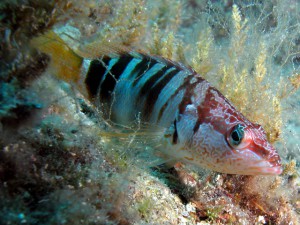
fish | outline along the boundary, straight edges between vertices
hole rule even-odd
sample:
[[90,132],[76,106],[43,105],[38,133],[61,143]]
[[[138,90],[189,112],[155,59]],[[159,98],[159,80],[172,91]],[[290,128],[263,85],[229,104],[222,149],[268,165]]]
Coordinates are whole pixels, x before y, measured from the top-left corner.
[[67,46],[57,34],[50,32],[34,39],[31,44],[41,51],[50,55],[52,68],[57,77],[75,86],[86,98],[90,103],[101,111],[104,119],[114,123],[126,126],[134,124],[138,120],[147,125],[147,130],[162,129],[161,138],[162,147],[161,151],[171,159],[209,169],[221,173],[247,175],[279,175],[283,171],[279,154],[276,150],[268,141],[264,130],[261,125],[251,122],[233,106],[231,102],[219,91],[190,67],[178,62],[159,56],[113,46],[99,47],[87,44],[86,49],[92,49],[93,54],[86,54],[79,50],[77,52]]

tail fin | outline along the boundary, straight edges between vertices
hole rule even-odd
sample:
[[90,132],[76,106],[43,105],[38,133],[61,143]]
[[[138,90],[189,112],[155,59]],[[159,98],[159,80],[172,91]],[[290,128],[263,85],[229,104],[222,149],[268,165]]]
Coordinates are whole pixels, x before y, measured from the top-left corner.
[[53,31],[49,31],[42,35],[31,40],[31,45],[41,51],[51,56],[51,62],[50,67],[54,74],[60,79],[72,84],[73,83],[78,83],[80,80],[81,66],[84,59],[78,55]]

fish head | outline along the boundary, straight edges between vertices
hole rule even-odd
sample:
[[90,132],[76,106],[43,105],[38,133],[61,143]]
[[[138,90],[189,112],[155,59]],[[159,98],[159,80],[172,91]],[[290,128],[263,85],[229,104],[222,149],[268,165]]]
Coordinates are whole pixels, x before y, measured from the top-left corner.
[[205,101],[197,107],[198,118],[196,123],[197,125],[190,142],[190,148],[193,149],[193,163],[213,170],[219,172],[231,174],[254,175],[276,175],[282,173],[281,159],[275,148],[268,142],[266,133],[260,125],[252,123],[239,112],[236,109],[220,92],[212,87],[207,93]]
[[232,153],[227,155],[229,162],[233,162],[232,165],[228,165],[227,167],[232,167],[232,169],[237,171],[239,174],[252,175],[266,174],[274,175],[282,173],[281,159],[275,148],[268,142],[266,134],[264,130],[260,125],[249,122],[240,121],[240,122],[235,124],[226,132],[224,137],[226,140],[229,150]]

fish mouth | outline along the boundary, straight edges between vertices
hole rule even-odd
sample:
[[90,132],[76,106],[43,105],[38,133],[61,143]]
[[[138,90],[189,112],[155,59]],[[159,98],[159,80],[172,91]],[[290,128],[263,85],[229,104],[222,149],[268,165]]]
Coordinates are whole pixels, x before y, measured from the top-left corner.
[[276,166],[272,167],[250,167],[249,169],[253,171],[255,174],[260,175],[279,175],[281,174],[283,170],[281,166]]
[[278,154],[276,153],[272,155],[267,158],[263,158],[259,155],[249,150],[247,151],[243,150],[242,154],[247,156],[248,160],[246,163],[248,165],[246,170],[249,175],[280,175],[283,171],[280,158]]
[[249,171],[251,171],[254,173],[252,174],[263,175],[280,175],[283,171],[283,169],[281,165],[275,166],[260,166],[262,165],[258,166],[249,167]]
[[273,163],[266,160],[257,160],[253,161],[249,161],[245,162],[245,164],[249,164],[242,169],[244,170],[240,170],[239,168],[239,171],[235,170],[236,175],[237,174],[250,175],[280,175],[283,171],[283,169],[280,162]]
[[276,167],[266,168],[260,168],[261,173],[268,175],[268,174],[271,175],[280,175],[283,171],[282,167],[280,166],[274,166]]

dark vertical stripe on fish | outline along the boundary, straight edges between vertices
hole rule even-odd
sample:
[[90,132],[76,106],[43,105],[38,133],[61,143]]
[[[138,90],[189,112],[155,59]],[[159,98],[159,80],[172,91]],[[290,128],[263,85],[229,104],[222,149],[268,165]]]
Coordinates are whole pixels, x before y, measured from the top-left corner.
[[[193,132],[194,134],[197,133],[202,122],[201,121],[199,118],[200,118],[200,115],[197,116],[199,117],[198,118],[193,129]],[[199,109],[198,111],[198,115],[199,113]]]
[[167,66],[164,66],[162,69],[157,72],[147,79],[147,80],[143,85],[143,86],[140,91],[140,95],[143,96],[150,90],[158,79],[164,75],[165,75],[166,71],[171,68]]
[[149,118],[153,110],[155,103],[157,100],[161,91],[176,74],[180,72],[176,69],[167,74],[158,82],[149,90],[148,95],[146,99],[145,103],[143,107],[144,108],[143,113],[146,117],[147,118]]
[[[199,129],[201,124],[204,122],[204,118],[199,115],[202,110],[203,112],[203,108],[200,107],[202,106],[198,106],[197,109],[198,113],[198,117],[194,127],[193,130],[193,132],[194,134],[198,132]],[[205,100],[206,98],[210,99],[211,97],[211,90],[216,90],[216,89],[210,86],[207,90],[206,93]]]
[[120,57],[116,63],[114,64],[110,70],[111,71],[107,71],[107,74],[104,81],[102,83],[100,89],[100,96],[101,100],[110,101],[111,97],[111,95],[116,85],[116,83],[124,71],[127,66],[133,58],[133,57],[129,55],[125,55],[127,56]]
[[[170,97],[166,102],[161,108],[158,115],[157,122],[161,120],[163,114],[169,102],[175,97],[176,97],[181,90],[185,90],[184,96],[182,99],[182,100],[178,106],[179,114],[182,114],[185,110],[186,106],[192,102],[191,98],[192,98],[194,91],[195,86],[200,83],[205,80],[204,79],[200,77],[196,77],[196,72],[193,72],[193,73],[186,77],[183,82]],[[191,83],[191,79],[192,79],[194,78],[197,80],[193,83]],[[200,124],[196,124],[199,128]],[[197,129],[195,126],[194,129]]]
[[[196,77],[196,72],[186,78],[185,82],[183,84],[179,89],[185,88],[185,93],[183,98],[180,104],[179,105],[179,113],[182,114],[183,114],[185,110],[187,105],[192,103],[192,99],[191,99],[194,93],[194,88],[195,88],[197,84],[198,84],[205,80],[204,79],[200,77]],[[191,83],[191,79],[194,78],[197,80],[195,82]]]
[[178,133],[177,129],[176,120],[174,120],[174,131],[172,141],[173,144],[177,144],[178,140]]
[[86,76],[85,82],[88,92],[89,90],[90,97],[94,98],[96,94],[97,94],[99,86],[104,75],[106,71],[106,67],[104,65],[108,66],[107,65],[111,58],[107,57],[106,56],[103,60],[102,58],[102,62],[98,59],[96,59],[90,62],[90,64],[88,72]]
[[132,78],[134,78],[133,86],[136,86],[138,82],[149,69],[157,63],[157,61],[147,56],[146,56],[141,60],[143,61],[139,62],[131,73],[132,74]]
[[176,87],[176,91],[173,94],[169,96],[168,100],[166,102],[161,108],[158,115],[157,121],[160,121],[163,114],[170,100],[174,98],[176,96],[177,96],[180,91],[186,88],[190,88],[186,86],[194,76],[194,74],[190,74],[192,75],[189,75],[185,78],[183,83],[177,88]]

